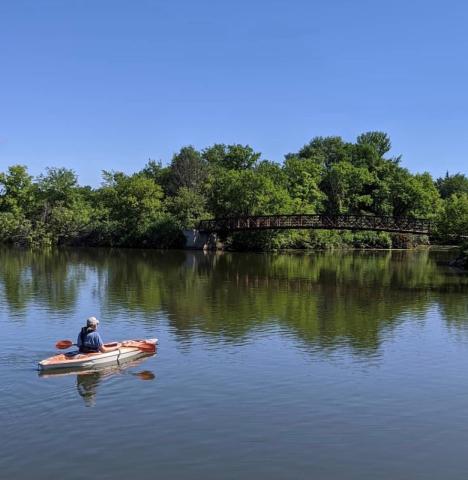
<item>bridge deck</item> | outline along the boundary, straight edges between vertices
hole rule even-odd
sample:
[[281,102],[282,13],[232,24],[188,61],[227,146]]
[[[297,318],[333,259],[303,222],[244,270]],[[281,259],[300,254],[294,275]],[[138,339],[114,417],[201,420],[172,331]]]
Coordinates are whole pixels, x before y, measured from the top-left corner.
[[198,229],[203,232],[229,232],[234,231],[280,229],[325,229],[348,230],[361,230],[380,231],[429,235],[431,231],[431,222],[427,220],[404,217],[376,216],[364,215],[337,215],[315,214],[299,214],[293,215],[250,216],[221,218],[200,221]]

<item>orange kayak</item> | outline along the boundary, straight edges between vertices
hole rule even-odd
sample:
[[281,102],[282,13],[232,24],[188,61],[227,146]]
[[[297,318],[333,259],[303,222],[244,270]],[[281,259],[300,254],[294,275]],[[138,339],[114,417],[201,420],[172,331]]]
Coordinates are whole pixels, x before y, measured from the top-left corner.
[[[102,352],[92,353],[80,353],[77,351],[52,356],[39,362],[38,367],[40,371],[66,368],[81,369],[87,369],[117,363],[124,360],[132,359],[151,354],[155,352],[158,340],[154,338],[153,339],[135,340],[129,340],[121,342],[119,349],[111,352],[101,353]],[[106,348],[119,345],[118,343],[105,344]]]

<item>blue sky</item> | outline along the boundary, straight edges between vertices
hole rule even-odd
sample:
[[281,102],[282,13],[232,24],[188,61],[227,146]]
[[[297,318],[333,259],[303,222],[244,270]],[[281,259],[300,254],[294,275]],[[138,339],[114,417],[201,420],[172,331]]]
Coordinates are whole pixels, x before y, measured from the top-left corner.
[[296,150],[316,135],[339,135],[350,141],[366,130],[384,130],[392,137],[392,154],[403,154],[403,165],[414,171],[428,171],[437,177],[448,171],[468,173],[468,3],[463,1],[377,0],[249,0],[222,1],[206,0],[111,0],[0,0],[0,171],[15,163],[27,164],[32,174],[38,174],[47,166],[64,166],[75,169],[82,183],[98,185],[102,168],[131,172],[141,168],[150,157],[167,163],[181,146],[191,144],[200,149],[214,143],[248,143],[270,160],[281,161],[284,154]]

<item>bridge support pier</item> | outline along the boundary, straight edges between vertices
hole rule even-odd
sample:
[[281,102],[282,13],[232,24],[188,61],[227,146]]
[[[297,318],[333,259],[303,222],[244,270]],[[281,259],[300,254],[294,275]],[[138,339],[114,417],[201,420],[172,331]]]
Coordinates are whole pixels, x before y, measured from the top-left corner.
[[185,248],[193,250],[213,250],[222,249],[222,245],[219,241],[216,233],[201,232],[195,228],[190,230],[184,230],[183,233],[186,239]]

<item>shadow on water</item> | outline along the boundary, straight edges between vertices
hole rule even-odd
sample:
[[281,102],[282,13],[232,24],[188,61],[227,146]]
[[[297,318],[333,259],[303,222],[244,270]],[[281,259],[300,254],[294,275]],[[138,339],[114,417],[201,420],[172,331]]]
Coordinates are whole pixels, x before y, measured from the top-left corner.
[[147,354],[135,360],[121,362],[117,365],[97,368],[89,370],[69,369],[65,369],[54,371],[42,371],[38,372],[39,377],[48,379],[69,376],[76,376],[76,388],[79,395],[83,400],[86,406],[90,407],[96,405],[96,399],[99,388],[103,382],[113,377],[120,375],[130,375],[140,380],[147,381],[155,380],[156,376],[151,370],[143,370],[135,372],[131,370],[139,366],[149,358],[155,356],[155,354]]
[[201,252],[134,250],[66,249],[43,253],[3,249],[0,253],[0,296],[12,312],[21,312],[32,303],[61,314],[78,310],[81,290],[92,288],[108,318],[116,314],[129,312],[140,317],[142,323],[152,324],[160,314],[166,318],[177,339],[187,342],[196,335],[203,335],[227,342],[238,342],[248,337],[251,331],[261,328],[278,327],[312,348],[333,349],[345,345],[360,355],[374,354],[379,348],[383,331],[394,328],[407,317],[420,318],[432,307],[437,306],[449,324],[463,329],[468,313],[467,296],[458,294],[468,292],[468,275],[452,271],[439,262],[451,253],[422,251],[323,252],[308,254],[205,254]]

